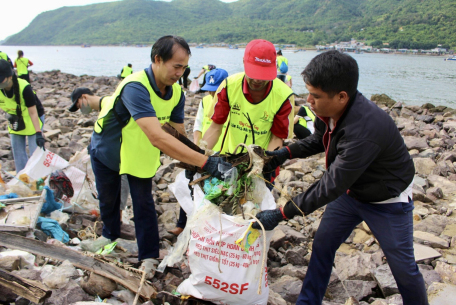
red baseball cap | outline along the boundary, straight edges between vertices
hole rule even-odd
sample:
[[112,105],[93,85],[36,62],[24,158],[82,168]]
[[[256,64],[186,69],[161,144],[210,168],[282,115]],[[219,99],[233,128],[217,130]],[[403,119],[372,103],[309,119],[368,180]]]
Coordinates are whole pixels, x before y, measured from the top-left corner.
[[266,40],[260,39],[256,39],[249,42],[245,49],[244,58],[244,69],[247,76],[252,79],[273,81],[277,77],[276,58],[276,51],[274,45],[270,42]]

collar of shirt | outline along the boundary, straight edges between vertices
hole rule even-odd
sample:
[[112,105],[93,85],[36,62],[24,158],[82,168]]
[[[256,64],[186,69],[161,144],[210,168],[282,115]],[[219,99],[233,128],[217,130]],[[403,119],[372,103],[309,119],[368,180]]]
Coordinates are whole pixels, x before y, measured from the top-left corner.
[[173,90],[172,91],[172,86],[166,86],[165,90],[166,90],[165,96],[163,98],[161,92],[158,87],[156,83],[154,75],[152,69],[151,65],[145,69],[147,75],[149,79],[151,86],[157,95],[159,97],[165,100],[169,100],[172,96]]
[[[244,76],[243,83],[243,93],[245,97],[249,102],[253,103],[253,99],[249,91],[249,87],[246,79]],[[272,87],[272,81],[269,81],[265,94],[263,97],[263,99],[268,95]]]

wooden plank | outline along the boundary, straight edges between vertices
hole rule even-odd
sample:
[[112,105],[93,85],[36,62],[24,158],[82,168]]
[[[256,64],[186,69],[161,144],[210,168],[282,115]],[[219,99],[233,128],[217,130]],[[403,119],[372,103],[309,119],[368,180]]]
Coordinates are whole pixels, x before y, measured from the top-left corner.
[[0,200],[1,203],[8,204],[19,202],[33,201],[38,200],[42,197],[40,196],[35,196],[31,197],[27,197],[17,198],[6,199]]
[[[16,249],[28,252],[62,261],[67,260],[71,262],[77,268],[88,270],[112,280],[120,284],[135,293],[138,293],[138,289],[140,285],[141,278],[141,274],[121,268],[98,259],[70,249],[15,235],[7,233],[0,232],[0,245],[12,249]],[[155,298],[156,291],[150,282],[146,282],[141,289],[140,296],[147,299]]]
[[29,300],[35,303],[41,303],[51,295],[52,291],[48,290],[44,285],[38,282],[25,279],[17,275],[11,273],[3,269],[0,269],[0,284],[5,287],[9,288],[12,292]]

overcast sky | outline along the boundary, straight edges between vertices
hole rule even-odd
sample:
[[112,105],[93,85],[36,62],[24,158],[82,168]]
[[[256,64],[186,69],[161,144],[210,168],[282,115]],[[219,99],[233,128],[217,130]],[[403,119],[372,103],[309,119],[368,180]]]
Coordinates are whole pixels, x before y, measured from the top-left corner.
[[[39,14],[45,11],[53,10],[65,6],[80,6],[97,3],[112,2],[116,0],[40,0],[31,0],[13,1],[2,1],[1,7],[2,15],[1,19],[2,21],[2,26],[0,32],[0,40],[4,40],[8,36],[15,34],[19,32],[29,25],[32,20]],[[238,0],[220,0],[224,2],[232,2]],[[171,0],[162,0],[166,2]]]

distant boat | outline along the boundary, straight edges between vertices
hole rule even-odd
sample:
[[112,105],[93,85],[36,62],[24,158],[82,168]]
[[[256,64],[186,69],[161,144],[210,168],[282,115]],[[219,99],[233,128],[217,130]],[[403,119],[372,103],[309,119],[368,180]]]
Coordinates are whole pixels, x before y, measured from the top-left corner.
[[446,58],[443,60],[448,61],[456,61],[456,55],[451,56],[453,57]]
[[201,49],[204,48],[202,45],[197,45],[199,46],[197,46],[195,47]]
[[88,44],[82,44],[81,47],[84,48],[88,48],[91,46]]
[[299,50],[295,50],[294,53],[303,52],[307,51],[304,49],[297,49]]
[[238,46],[236,45],[232,46],[234,45],[229,45],[228,48],[231,49],[238,49]]

